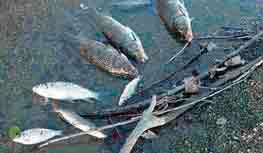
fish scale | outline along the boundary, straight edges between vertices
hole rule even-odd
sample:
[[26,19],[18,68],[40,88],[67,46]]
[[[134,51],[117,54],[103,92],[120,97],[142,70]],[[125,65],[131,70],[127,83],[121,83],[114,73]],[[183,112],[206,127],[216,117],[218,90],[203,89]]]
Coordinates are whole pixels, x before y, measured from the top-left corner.
[[117,51],[117,50],[110,46],[104,45],[103,43],[93,40],[86,40],[81,42],[81,54],[86,60],[92,64],[94,64],[100,68],[115,75],[117,75],[132,78],[137,77],[138,73],[137,69],[130,63],[126,56],[125,56]]
[[83,10],[87,10],[89,12],[88,16],[95,21],[93,21],[95,29],[100,32],[105,36],[112,46],[118,49],[127,56],[128,56],[135,59],[135,60],[139,62],[144,63],[148,60],[148,57],[144,51],[144,49],[142,43],[140,39],[134,31],[129,28],[125,25],[122,24],[116,20],[111,17],[98,12],[94,7],[86,7],[82,4],[80,5]]

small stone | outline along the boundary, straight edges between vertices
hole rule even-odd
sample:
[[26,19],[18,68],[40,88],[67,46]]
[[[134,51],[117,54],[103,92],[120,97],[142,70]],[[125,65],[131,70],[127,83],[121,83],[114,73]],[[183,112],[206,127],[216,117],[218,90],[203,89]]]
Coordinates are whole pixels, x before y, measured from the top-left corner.
[[225,125],[227,121],[227,119],[223,117],[222,117],[218,119],[217,118],[216,124],[219,125]]

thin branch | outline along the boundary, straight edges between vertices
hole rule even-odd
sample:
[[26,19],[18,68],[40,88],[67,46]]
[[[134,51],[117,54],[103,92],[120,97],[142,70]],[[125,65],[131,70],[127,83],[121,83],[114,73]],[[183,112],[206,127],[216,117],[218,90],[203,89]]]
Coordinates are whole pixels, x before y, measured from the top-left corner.
[[251,39],[252,37],[246,34],[240,34],[242,35],[238,35],[224,36],[210,36],[202,37],[194,38],[194,40],[200,40],[215,39],[226,39],[231,40],[240,39],[238,40],[243,39]]
[[169,64],[171,62],[178,56],[182,53],[183,53],[185,49],[190,43],[191,42],[187,42],[181,50],[172,57],[171,57],[167,63],[165,64]]

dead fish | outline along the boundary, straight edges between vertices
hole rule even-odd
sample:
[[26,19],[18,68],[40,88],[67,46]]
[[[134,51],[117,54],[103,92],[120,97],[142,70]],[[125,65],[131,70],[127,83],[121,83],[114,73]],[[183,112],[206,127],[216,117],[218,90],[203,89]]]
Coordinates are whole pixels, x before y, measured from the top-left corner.
[[139,8],[149,6],[151,5],[151,1],[149,0],[124,0],[121,1],[117,0],[118,1],[113,1],[112,4],[113,7],[117,7],[119,9],[123,10],[127,10]]
[[98,12],[95,8],[89,8],[83,4],[79,6],[84,10],[88,10],[88,15],[94,20],[95,26],[96,27],[98,31],[102,32],[103,34],[112,45],[116,48],[117,48],[126,55],[133,58],[139,62],[144,63],[148,60],[148,57],[145,52],[141,41],[137,34],[130,28],[126,26],[121,24],[121,23],[109,16],[103,15],[104,14]]
[[119,103],[119,106],[123,105],[125,102],[126,101],[131,97],[133,97],[131,96],[135,94],[133,93],[135,93],[140,81],[142,78],[142,76],[138,76],[138,77],[129,82],[125,87],[125,90],[124,88],[123,92],[120,97],[119,101],[118,105]]
[[119,52],[114,48],[109,45],[106,45],[100,42],[93,40],[84,40],[86,41],[81,40],[80,45],[80,53],[82,57],[86,59],[89,63],[93,64],[102,69],[114,75],[131,78],[132,79],[138,76],[138,72],[137,70],[131,63],[125,55]]
[[73,102],[73,100],[82,100],[91,101],[88,99],[94,98],[92,99],[100,100],[101,95],[100,94],[85,88],[76,84],[68,82],[63,82],[60,81],[56,82],[50,82],[43,84],[37,85],[32,88],[33,92],[34,92],[39,95],[48,98],[50,98],[58,100],[65,100]]
[[156,0],[156,2],[157,12],[161,19],[161,20],[164,24],[169,32],[176,35],[177,36],[179,36],[184,40],[188,42],[191,42],[193,38],[193,36],[191,24],[191,19],[189,16],[189,14],[182,0]]
[[13,139],[14,142],[26,145],[30,145],[37,144],[44,142],[56,136],[58,136],[62,135],[62,131],[58,130],[54,130],[41,128],[36,128],[32,129],[26,130],[22,132],[19,135]]
[[[66,109],[60,108],[54,108],[55,110],[60,116],[62,118],[69,123],[75,127],[85,132],[91,129],[96,128],[96,125],[88,120],[81,117],[76,113],[72,111]],[[95,137],[100,138],[102,139],[108,137],[105,134],[99,131],[92,131],[88,134]]]

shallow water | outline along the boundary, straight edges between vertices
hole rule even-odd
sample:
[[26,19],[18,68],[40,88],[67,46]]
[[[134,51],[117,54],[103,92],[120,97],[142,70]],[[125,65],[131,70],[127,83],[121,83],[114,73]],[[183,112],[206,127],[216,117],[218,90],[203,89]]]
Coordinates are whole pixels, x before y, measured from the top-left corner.
[[[120,9],[112,6],[110,0],[85,0],[81,1],[77,0],[58,0],[54,1],[44,0],[33,0],[17,2],[14,0],[7,1],[0,2],[0,25],[1,30],[0,51],[0,124],[1,135],[5,135],[5,131],[12,125],[16,125],[24,129],[39,127],[55,129],[63,129],[67,133],[78,132],[67,123],[65,123],[52,112],[51,106],[39,105],[39,102],[44,100],[32,96],[31,89],[33,85],[50,81],[70,81],[100,92],[112,92],[115,96],[101,104],[88,104],[84,103],[76,104],[65,104],[65,107],[69,107],[76,110],[83,110],[88,111],[98,108],[116,106],[118,98],[125,85],[128,81],[103,72],[79,57],[79,52],[76,45],[64,36],[64,32],[69,32],[75,34],[81,33],[86,36],[92,39],[102,40],[101,34],[95,31],[91,25],[92,21],[79,8],[80,1],[89,6],[94,6],[104,13],[112,16],[124,24],[129,26],[140,36],[150,60],[145,64],[135,64],[139,71],[143,76],[143,88],[175,71],[191,56],[197,53],[198,49],[198,42],[194,42],[178,60],[167,66],[163,64],[184,45],[177,42],[169,35],[164,27],[161,23],[159,18],[149,6],[137,7],[134,9]],[[190,15],[193,19],[192,25],[196,36],[203,35],[214,31],[221,26],[226,25],[238,25],[241,17],[247,16],[252,17],[256,16],[256,3],[248,0],[184,0]],[[103,153],[117,152],[124,138],[112,145],[112,139],[108,138],[104,143],[92,144],[80,144],[48,149],[48,153],[86,153],[99,152]],[[216,58],[224,56],[226,54],[221,52],[216,53],[214,52],[203,57],[196,63],[192,67],[201,71],[207,67],[209,63]],[[0,151],[7,152],[8,149],[6,145],[0,145]],[[17,152],[26,152],[27,148],[19,146]],[[187,70],[178,76],[180,78],[190,73]],[[107,121],[98,121],[97,124],[102,125],[107,123]],[[152,149],[144,152],[154,152],[154,149]],[[125,128],[120,128],[120,131],[125,131]],[[110,130],[107,134],[111,134]]]

